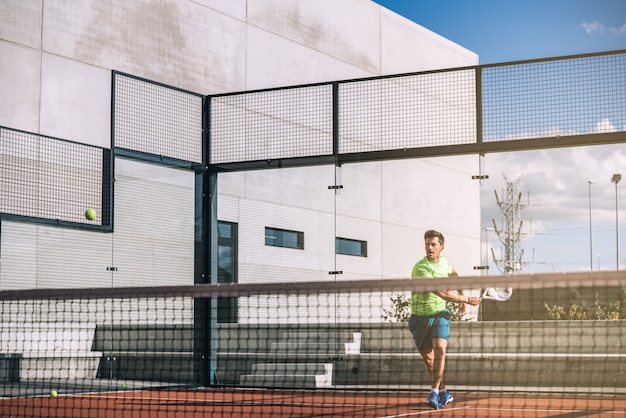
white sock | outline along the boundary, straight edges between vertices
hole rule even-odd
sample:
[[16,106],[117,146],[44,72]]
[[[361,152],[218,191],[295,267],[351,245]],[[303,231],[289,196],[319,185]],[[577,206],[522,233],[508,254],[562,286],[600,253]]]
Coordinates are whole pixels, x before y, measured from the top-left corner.
[[434,393],[439,394],[439,390],[434,388],[432,388],[431,391],[431,393]]

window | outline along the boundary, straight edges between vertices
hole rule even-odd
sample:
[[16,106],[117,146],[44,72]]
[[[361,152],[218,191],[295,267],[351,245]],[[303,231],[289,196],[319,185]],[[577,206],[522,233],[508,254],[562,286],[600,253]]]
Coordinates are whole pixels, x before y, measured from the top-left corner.
[[367,257],[367,241],[362,241],[336,237],[336,254],[354,255],[356,256]]
[[[228,222],[218,221],[218,283],[238,283],[237,270],[237,240],[238,242],[237,224]],[[221,297],[217,299],[217,323],[236,323],[238,320],[238,303],[237,298],[229,297]]]
[[267,227],[265,229],[265,245],[270,246],[284,247],[287,248],[304,249],[304,233],[302,232],[286,230]]

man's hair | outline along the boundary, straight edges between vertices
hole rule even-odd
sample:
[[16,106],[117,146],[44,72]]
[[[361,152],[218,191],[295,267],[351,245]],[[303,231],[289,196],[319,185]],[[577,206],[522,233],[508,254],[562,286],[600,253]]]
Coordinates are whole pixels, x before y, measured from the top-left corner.
[[442,233],[435,230],[429,230],[424,233],[424,240],[428,239],[429,238],[438,238],[440,244],[443,245],[445,240],[443,235]]

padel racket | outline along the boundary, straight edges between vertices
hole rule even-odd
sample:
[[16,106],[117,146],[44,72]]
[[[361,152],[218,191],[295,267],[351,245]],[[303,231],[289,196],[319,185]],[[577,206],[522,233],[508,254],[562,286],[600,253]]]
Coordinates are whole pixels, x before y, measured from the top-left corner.
[[491,288],[484,289],[480,298],[483,299],[487,299],[499,301],[507,301],[512,295],[513,288],[504,288],[495,287]]

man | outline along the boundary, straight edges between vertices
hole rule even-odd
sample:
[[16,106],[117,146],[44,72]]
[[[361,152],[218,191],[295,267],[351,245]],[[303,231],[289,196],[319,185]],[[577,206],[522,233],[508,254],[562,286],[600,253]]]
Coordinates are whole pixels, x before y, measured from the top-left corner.
[[[409,328],[413,336],[418,350],[422,357],[431,378],[431,391],[428,396],[426,403],[434,409],[438,409],[444,407],[454,399],[443,383],[443,377],[450,322],[450,312],[446,306],[446,302],[465,303],[475,306],[480,304],[480,298],[465,296],[457,291],[451,290],[441,290],[432,292],[413,292],[410,303],[411,309],[411,315],[409,319]],[[424,235],[426,256],[414,265],[411,277],[416,278],[442,278],[458,275],[449,262],[447,258],[441,254],[444,248],[444,235],[434,230],[427,230]]]

